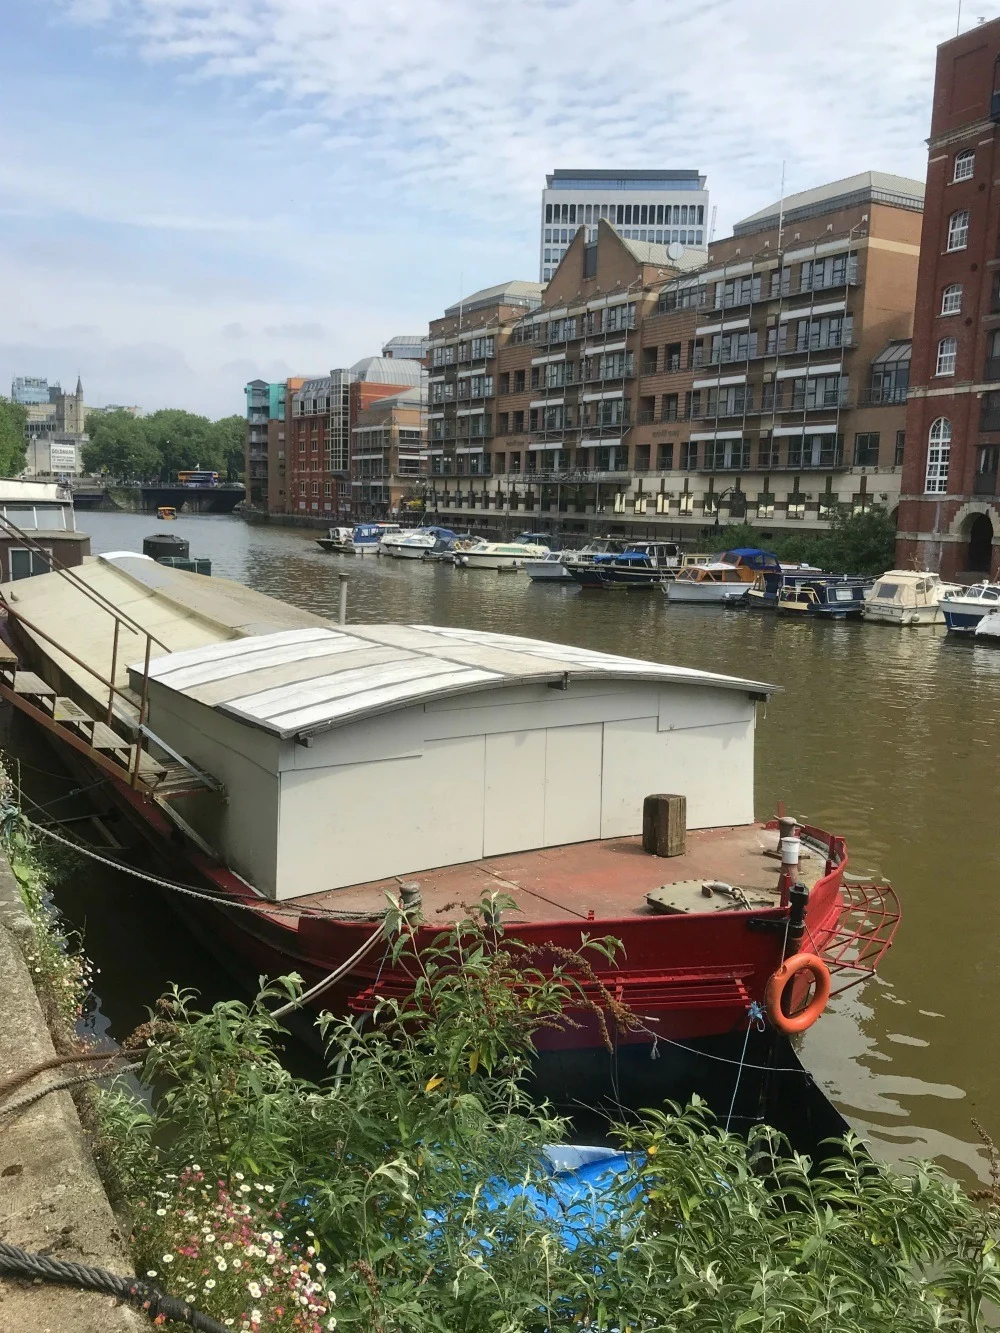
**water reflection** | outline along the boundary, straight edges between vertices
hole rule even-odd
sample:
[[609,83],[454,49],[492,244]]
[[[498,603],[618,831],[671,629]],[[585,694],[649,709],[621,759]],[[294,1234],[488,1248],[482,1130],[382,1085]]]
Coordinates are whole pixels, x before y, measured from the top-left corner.
[[[837,1103],[889,1159],[930,1153],[961,1173],[983,1170],[969,1119],[978,1115],[990,1129],[1000,1081],[994,1057],[1000,982],[992,951],[1000,930],[999,853],[995,824],[997,777],[991,746],[1000,717],[1000,651],[948,640],[941,631],[778,620],[770,615],[667,604],[659,593],[590,593],[559,585],[531,585],[521,576],[459,570],[431,564],[326,555],[308,532],[209,517],[181,518],[169,529],[190,540],[192,554],[211,556],[215,572],[322,615],[336,616],[339,570],[350,572],[349,619],[426,622],[506,631],[772,681],[782,689],[761,714],[758,734],[757,813],[769,814],[783,798],[792,813],[845,834],[852,850],[852,870],[884,875],[898,887],[904,904],[904,924],[878,981],[846,994],[804,1040],[802,1057]],[[148,517],[84,514],[95,551],[134,548],[158,525]],[[204,962],[193,950],[170,963],[196,982]],[[121,981],[142,990],[144,977]]]

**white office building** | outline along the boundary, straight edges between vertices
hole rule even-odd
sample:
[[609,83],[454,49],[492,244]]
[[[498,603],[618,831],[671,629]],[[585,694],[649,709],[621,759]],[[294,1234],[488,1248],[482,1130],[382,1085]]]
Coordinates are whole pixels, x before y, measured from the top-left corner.
[[588,240],[596,239],[598,221],[605,219],[626,239],[665,244],[673,243],[708,253],[709,199],[705,177],[694,170],[557,170],[547,176],[541,207],[539,281],[548,282],[580,225],[588,227]]

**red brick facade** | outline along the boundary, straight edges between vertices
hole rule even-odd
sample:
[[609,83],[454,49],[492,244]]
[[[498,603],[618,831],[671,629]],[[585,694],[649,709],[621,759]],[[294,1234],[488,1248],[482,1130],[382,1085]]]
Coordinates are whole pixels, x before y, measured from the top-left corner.
[[1000,19],[975,28],[938,48],[914,327],[910,392],[906,421],[907,450],[898,525],[897,564],[935,569],[947,578],[1000,577],[1000,505],[997,500],[1000,453],[1000,164],[997,152],[997,123],[1000,119]]

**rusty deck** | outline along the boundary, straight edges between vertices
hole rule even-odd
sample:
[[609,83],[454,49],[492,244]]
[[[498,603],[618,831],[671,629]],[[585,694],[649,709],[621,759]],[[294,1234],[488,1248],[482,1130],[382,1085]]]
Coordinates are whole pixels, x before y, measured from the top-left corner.
[[[405,882],[419,885],[425,921],[447,920],[461,913],[461,904],[472,906],[489,892],[507,893],[517,904],[516,914],[526,921],[605,920],[660,915],[646,900],[646,895],[664,885],[692,886],[676,891],[680,910],[714,912],[733,909],[733,899],[723,894],[702,897],[700,884],[718,880],[743,890],[756,906],[778,906],[778,863],[773,855],[778,837],[775,830],[756,825],[688,831],[685,854],[664,859],[643,852],[640,838],[619,838],[520,851],[406,875]],[[383,908],[386,892],[399,896],[402,877],[379,880],[292,900],[304,907],[363,913]],[[799,877],[811,887],[824,873],[826,860],[803,844]]]

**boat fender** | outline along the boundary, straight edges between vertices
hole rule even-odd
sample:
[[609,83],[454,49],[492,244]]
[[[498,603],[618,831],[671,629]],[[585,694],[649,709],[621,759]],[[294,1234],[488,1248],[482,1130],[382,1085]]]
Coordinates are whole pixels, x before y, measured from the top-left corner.
[[[828,967],[817,955],[808,953],[797,953],[784,961],[768,980],[765,990],[765,1008],[771,1024],[781,1032],[790,1035],[803,1032],[813,1025],[826,1008],[831,993],[831,979]],[[811,972],[815,980],[815,990],[812,998],[803,1010],[791,1016],[785,1014],[780,1005],[787,986],[800,972]]]

